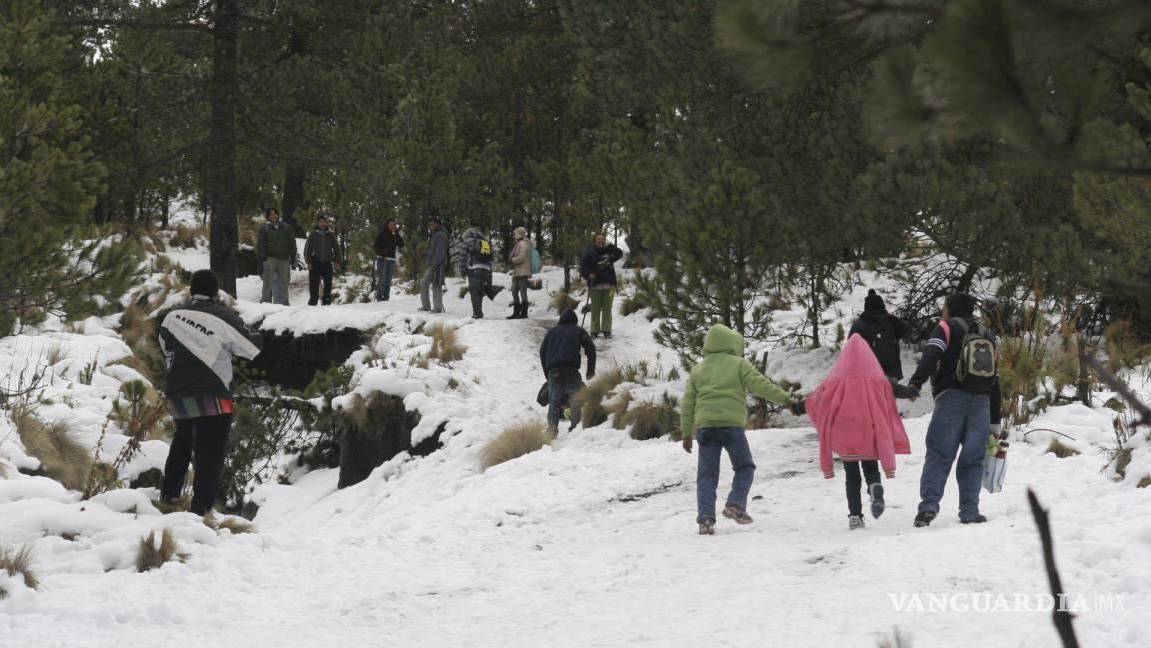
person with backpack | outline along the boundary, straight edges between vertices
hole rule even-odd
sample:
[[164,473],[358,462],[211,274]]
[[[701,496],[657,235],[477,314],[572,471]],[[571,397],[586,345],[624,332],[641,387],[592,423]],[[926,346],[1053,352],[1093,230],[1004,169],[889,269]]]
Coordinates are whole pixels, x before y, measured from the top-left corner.
[[899,318],[888,313],[883,298],[870,288],[864,302],[864,310],[860,317],[854,322],[847,337],[858,334],[868,343],[883,369],[885,375],[896,380],[903,380],[903,373],[901,359],[900,342],[910,338],[912,330],[908,324]]
[[513,314],[506,319],[524,319],[528,317],[528,293],[530,279],[537,270],[534,266],[534,261],[539,257],[525,227],[517,227],[514,233],[516,241],[509,256],[512,278]]
[[233,422],[234,405],[232,397],[233,359],[237,357],[252,359],[259,354],[262,344],[262,335],[247,328],[235,311],[217,301],[219,289],[217,276],[210,270],[198,270],[191,276],[191,301],[159,314],[159,344],[168,370],[163,392],[176,428],[165,465],[161,496],[161,501],[170,508],[181,496],[189,462],[194,464],[193,494],[190,511],[198,515],[207,515],[216,501],[223,469],[227,442]]
[[480,319],[484,317],[482,308],[485,295],[492,300],[503,290],[502,286],[498,287],[492,286],[493,249],[490,241],[475,227],[469,229],[463,234],[460,268],[461,276],[467,277],[469,293],[473,310],[472,319]]
[[704,358],[693,370],[687,384],[681,407],[681,430],[683,449],[692,453],[693,438],[698,438],[700,448],[697,472],[697,520],[700,535],[714,535],[716,494],[718,489],[721,453],[726,450],[735,472],[732,487],[722,514],[740,525],[751,524],[753,520],[746,510],[749,492],[754,479],[755,466],[745,432],[747,420],[747,396],[749,392],[777,404],[784,405],[790,400],[789,394],[766,378],[744,356],[744,340],[741,335],[721,324],[715,324],[707,333],[703,347]]
[[[589,381],[595,376],[596,352],[594,343],[586,330],[579,326],[576,312],[570,308],[563,310],[557,326],[549,330],[540,346],[540,361],[548,386],[548,430],[554,439],[558,434],[558,424],[563,415],[563,409],[569,405],[573,395],[583,387],[580,372],[581,361],[580,350],[587,356],[587,368],[586,377]],[[573,430],[580,420],[580,408],[574,408],[569,430]]]
[[321,214],[317,219],[315,227],[306,240],[304,251],[304,255],[309,273],[309,306],[315,306],[320,300],[320,284],[323,284],[322,305],[332,304],[332,287],[334,268],[342,265],[342,252],[337,236],[330,228],[329,219]]
[[421,287],[421,304],[420,311],[436,313],[443,313],[443,287],[449,255],[448,250],[448,238],[441,221],[433,216],[428,222],[429,241],[425,256],[425,263],[426,267],[420,283]]
[[262,279],[262,291],[261,302],[289,305],[289,289],[291,268],[297,264],[297,248],[295,234],[290,226],[282,222],[278,210],[271,206],[265,212],[266,221],[261,227],[257,236],[256,254],[263,266]]
[[404,245],[400,224],[392,219],[388,219],[376,237],[373,248],[376,254],[376,267],[377,275],[376,298],[378,302],[389,301],[391,285],[397,264],[398,252]]
[[825,478],[834,478],[833,453],[841,458],[846,478],[849,530],[865,528],[860,488],[866,480],[872,517],[878,519],[885,510],[884,490],[880,473],[880,465],[888,478],[894,478],[897,454],[910,454],[910,444],[894,399],[915,397],[919,394],[914,388],[901,385],[887,377],[864,337],[855,333],[849,338],[830,374],[807,399],[794,403],[789,409],[796,415],[809,414],[818,430],[820,465]]
[[997,340],[994,333],[974,317],[975,299],[966,293],[955,293],[947,298],[942,319],[929,338],[917,369],[908,382],[917,392],[930,378],[935,404],[926,437],[926,455],[920,482],[920,501],[914,527],[928,527],[938,514],[947,479],[954,462],[959,491],[959,519],[965,524],[986,522],[987,518],[978,511],[983,465],[990,435],[1001,433],[1001,397],[999,380]]
[[614,296],[618,283],[614,265],[623,256],[623,252],[615,245],[608,244],[605,234],[596,234],[592,247],[587,250],[581,258],[580,275],[587,284],[590,301],[592,323],[590,333],[593,338],[601,334],[606,338],[612,338],[612,320]]

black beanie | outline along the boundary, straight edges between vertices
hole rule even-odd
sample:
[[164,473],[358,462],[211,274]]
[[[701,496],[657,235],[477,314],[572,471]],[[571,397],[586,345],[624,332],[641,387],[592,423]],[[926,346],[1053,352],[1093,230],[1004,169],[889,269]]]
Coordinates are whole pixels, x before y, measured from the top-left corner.
[[218,296],[219,285],[218,278],[212,270],[206,269],[202,269],[193,273],[191,280],[190,291],[193,296],[197,295],[214,299]]
[[973,317],[976,303],[974,298],[966,293],[958,292],[949,296],[946,301],[949,317]]
[[881,296],[873,289],[869,289],[867,296],[865,297],[864,308],[865,312],[886,312],[885,304]]

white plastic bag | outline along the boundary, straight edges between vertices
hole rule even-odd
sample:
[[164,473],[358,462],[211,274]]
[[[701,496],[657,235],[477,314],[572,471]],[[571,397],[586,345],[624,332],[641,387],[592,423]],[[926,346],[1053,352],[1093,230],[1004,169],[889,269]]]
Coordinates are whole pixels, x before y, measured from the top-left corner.
[[982,484],[984,489],[991,493],[997,493],[1002,491],[1006,472],[1006,453],[989,454],[984,459]]

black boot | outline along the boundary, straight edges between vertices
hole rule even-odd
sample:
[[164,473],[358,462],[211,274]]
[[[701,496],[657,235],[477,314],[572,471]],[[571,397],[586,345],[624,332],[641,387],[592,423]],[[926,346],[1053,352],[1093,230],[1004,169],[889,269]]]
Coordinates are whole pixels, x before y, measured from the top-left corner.
[[519,319],[528,319],[529,315],[528,314],[528,310],[529,306],[527,302],[521,304],[519,314],[520,315]]
[[519,319],[520,309],[520,304],[513,304],[513,310],[512,314],[505,318],[509,320]]

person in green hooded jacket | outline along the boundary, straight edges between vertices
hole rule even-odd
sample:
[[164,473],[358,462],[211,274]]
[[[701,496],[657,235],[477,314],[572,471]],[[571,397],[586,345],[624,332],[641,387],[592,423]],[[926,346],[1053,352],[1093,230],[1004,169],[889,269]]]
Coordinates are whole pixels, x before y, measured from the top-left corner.
[[697,480],[698,525],[701,536],[714,534],[716,493],[718,488],[721,452],[726,449],[734,470],[732,488],[723,511],[724,516],[741,524],[751,524],[753,520],[746,510],[747,500],[754,477],[755,466],[745,433],[747,421],[747,398],[748,392],[779,405],[789,403],[791,395],[765,377],[744,356],[744,341],[741,335],[725,326],[716,324],[710,329],[705,340],[703,361],[692,370],[682,403],[681,424],[684,451],[692,453],[693,437],[699,441]]

